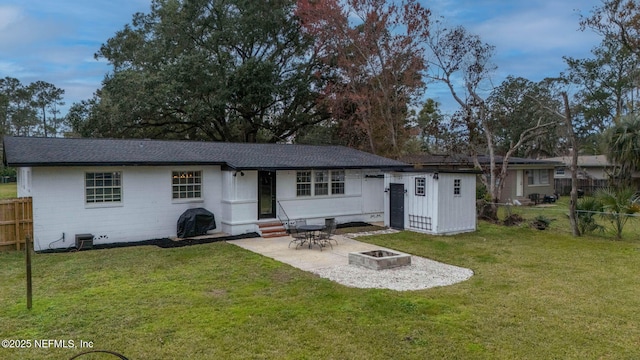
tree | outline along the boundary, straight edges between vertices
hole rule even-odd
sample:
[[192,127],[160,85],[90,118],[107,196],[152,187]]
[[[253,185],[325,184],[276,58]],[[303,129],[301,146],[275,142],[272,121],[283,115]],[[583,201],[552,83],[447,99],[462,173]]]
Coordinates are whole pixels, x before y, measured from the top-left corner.
[[593,50],[594,59],[582,59],[564,58],[569,67],[566,79],[579,86],[576,96],[580,99],[579,106],[576,110],[581,116],[576,130],[582,142],[587,144],[594,134],[600,134],[611,124],[615,123],[620,116],[635,111],[637,99],[635,94],[638,84],[638,56],[622,46],[620,42],[610,38],[605,38],[600,46]]
[[37,112],[33,105],[33,95],[31,89],[22,85],[19,80],[10,78],[5,78],[5,93],[9,98],[8,106],[5,111],[7,130],[8,134],[23,136],[29,136],[35,134],[35,129],[38,123]]
[[444,117],[439,108],[440,104],[432,99],[427,99],[424,103],[421,110],[417,113],[414,119],[415,127],[420,131],[421,151],[428,153],[441,153],[445,152],[446,147],[452,143],[454,139],[449,130]]
[[[64,93],[64,90],[56,87],[52,84],[42,81],[37,81],[29,85],[29,90],[33,97],[34,106],[39,110],[41,118],[44,137],[48,137],[50,131],[55,136],[58,131],[58,125],[57,116],[59,113],[57,107],[63,105],[62,97]],[[53,115],[53,120],[51,123],[47,123],[47,114]]]
[[636,115],[628,115],[622,117],[618,122],[606,131],[604,135],[606,152],[608,159],[619,168],[615,175],[618,181],[618,186],[630,186],[633,172],[637,171],[640,167],[640,116]]
[[301,128],[327,119],[327,114],[317,105],[320,94],[316,90],[322,88],[321,66],[312,51],[312,39],[303,34],[295,16],[293,0],[258,1],[240,0],[217,1],[209,0],[180,1],[176,0],[154,0],[149,14],[135,14],[131,23],[104,44],[95,57],[107,59],[114,71],[106,77],[94,104],[83,104],[98,107],[89,112],[111,114],[106,127],[94,122],[92,132],[104,136],[130,136],[165,137],[230,141],[275,141],[290,138]]
[[[0,80],[0,136],[5,134],[22,136],[37,135],[48,136],[50,132],[57,133],[59,124],[57,115],[59,114],[58,106],[63,105],[62,98],[64,90],[56,87],[52,84],[42,81],[37,81],[26,86],[21,83],[17,78],[6,77]],[[53,121],[47,123],[47,115],[53,116]],[[40,120],[37,118],[40,113]]]
[[518,136],[508,141],[500,167],[496,167],[497,136],[496,122],[491,121],[489,106],[482,94],[481,86],[487,83],[491,74],[495,67],[491,62],[494,47],[485,43],[476,35],[470,34],[464,27],[458,26],[449,29],[439,28],[431,33],[427,40],[427,46],[431,49],[430,65],[432,70],[429,76],[433,81],[444,83],[461,109],[457,117],[466,127],[469,140],[469,146],[467,150],[473,156],[476,167],[482,168],[477,158],[478,154],[487,152],[490,160],[488,169],[483,172],[481,180],[488,190],[493,200],[490,216],[497,217],[497,206],[507,173],[509,159],[522,145],[548,128],[555,125],[557,121],[540,117],[523,128]]
[[590,16],[581,18],[580,24],[582,29],[590,28],[600,34],[607,39],[612,39],[621,43],[630,51],[636,54],[640,54],[640,4],[634,0],[603,0],[601,7],[595,7]]
[[428,33],[429,17],[430,13],[415,0],[392,1],[376,0],[351,0],[343,1],[333,0],[321,1],[303,0],[298,2],[297,14],[301,19],[305,33],[315,39],[314,51],[324,63],[328,81],[324,89],[324,103],[341,126],[343,136],[351,140],[349,144],[377,154],[395,157],[401,155],[406,135],[410,104],[418,98],[423,88],[422,75],[425,66],[421,41]]
[[486,126],[491,128],[495,138],[494,142],[497,153],[502,154],[509,152],[512,146],[517,143],[524,132],[529,131],[520,145],[512,150],[512,156],[539,158],[555,156],[561,149],[560,122],[553,122],[546,126],[531,130],[532,124],[536,124],[540,121],[547,122],[550,114],[547,108],[560,108],[558,100],[553,98],[548,84],[544,82],[536,83],[521,77],[508,76],[499,86],[493,89],[487,99],[488,113]]

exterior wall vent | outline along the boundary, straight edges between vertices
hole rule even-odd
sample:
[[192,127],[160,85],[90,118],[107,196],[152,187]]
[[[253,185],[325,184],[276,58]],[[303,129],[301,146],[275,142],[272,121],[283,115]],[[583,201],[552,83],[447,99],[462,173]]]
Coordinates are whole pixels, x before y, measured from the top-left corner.
[[75,237],[75,241],[76,249],[79,250],[92,249],[93,247],[93,240],[94,236],[91,234],[76,234]]

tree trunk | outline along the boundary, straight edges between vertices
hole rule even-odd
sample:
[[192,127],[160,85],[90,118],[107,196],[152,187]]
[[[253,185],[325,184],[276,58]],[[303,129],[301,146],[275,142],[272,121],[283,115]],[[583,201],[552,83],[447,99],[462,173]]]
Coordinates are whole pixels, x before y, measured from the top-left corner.
[[576,136],[574,132],[571,119],[571,115],[567,93],[563,91],[562,95],[565,108],[565,121],[569,138],[572,148],[572,159],[570,168],[571,172],[571,187],[569,209],[569,218],[573,236],[581,236],[576,217],[577,197],[577,188],[578,184],[577,177],[578,148]]
[[48,137],[47,125],[46,118],[46,110],[44,105],[43,104],[42,111],[42,119],[44,135],[45,138]]

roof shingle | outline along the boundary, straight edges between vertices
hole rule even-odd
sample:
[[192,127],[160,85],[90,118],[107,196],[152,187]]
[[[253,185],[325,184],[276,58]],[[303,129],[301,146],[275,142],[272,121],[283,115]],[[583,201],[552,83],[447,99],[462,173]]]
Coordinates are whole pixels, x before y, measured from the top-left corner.
[[404,163],[342,146],[333,146],[208,142],[126,139],[94,139],[14,137],[6,136],[4,140],[4,161],[6,165],[15,167],[28,166],[134,165],[225,165],[238,169],[292,169],[315,168],[400,168],[409,166]]

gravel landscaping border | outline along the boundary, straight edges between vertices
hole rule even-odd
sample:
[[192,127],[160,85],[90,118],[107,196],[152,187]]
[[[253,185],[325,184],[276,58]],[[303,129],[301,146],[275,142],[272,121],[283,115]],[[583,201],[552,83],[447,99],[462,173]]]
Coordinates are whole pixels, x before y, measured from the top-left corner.
[[341,265],[311,270],[313,273],[346,286],[358,288],[375,288],[388,289],[400,291],[419,290],[442,286],[452,285],[469,279],[474,274],[472,270],[442,263],[421,257],[411,256],[411,265],[389,269],[379,270],[374,270],[355,265]]
[[[469,279],[474,273],[469,269],[446,264],[432,260],[411,255],[411,265],[396,268],[380,270],[374,270],[351,264],[335,266],[311,270],[313,273],[346,286],[360,288],[382,288],[400,291],[421,290],[435,287],[452,285]],[[345,237],[352,238],[372,235],[397,233],[399,230],[389,229],[376,231],[341,234]]]

